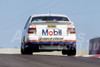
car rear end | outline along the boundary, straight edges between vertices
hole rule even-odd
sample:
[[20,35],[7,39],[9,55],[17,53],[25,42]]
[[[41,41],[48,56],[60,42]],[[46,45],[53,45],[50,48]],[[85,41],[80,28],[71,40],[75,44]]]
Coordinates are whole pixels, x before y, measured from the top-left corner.
[[[47,21],[38,21],[34,20],[36,21],[31,21],[30,25],[28,29],[28,33],[26,42],[28,47],[31,47],[33,51],[37,51],[35,50],[42,51],[48,51],[63,50],[67,50],[72,47],[76,48],[76,35],[75,28],[72,22],[71,22],[66,16],[67,20],[55,21],[45,20]],[[62,16],[58,16],[56,17],[61,17]],[[53,17],[51,16],[50,16],[51,18]],[[57,19],[60,20],[59,18]],[[48,15],[47,17],[49,17]],[[32,18],[34,18],[33,16]]]

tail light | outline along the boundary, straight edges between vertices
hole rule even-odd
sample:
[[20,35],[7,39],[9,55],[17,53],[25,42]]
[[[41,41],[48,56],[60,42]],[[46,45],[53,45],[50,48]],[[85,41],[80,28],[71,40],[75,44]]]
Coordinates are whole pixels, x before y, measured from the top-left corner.
[[29,28],[28,31],[29,34],[36,34],[36,28]]
[[75,34],[76,32],[75,33],[75,28],[71,27],[68,27],[67,29],[67,33],[70,34]]

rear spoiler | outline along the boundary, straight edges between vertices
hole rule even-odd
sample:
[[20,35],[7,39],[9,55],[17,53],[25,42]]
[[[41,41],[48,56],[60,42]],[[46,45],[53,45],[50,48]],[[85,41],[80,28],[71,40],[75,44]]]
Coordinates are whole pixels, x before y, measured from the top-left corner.
[[72,22],[68,21],[38,21],[36,22],[31,22],[31,24],[45,24],[52,23],[61,24],[65,24],[69,25],[74,24]]

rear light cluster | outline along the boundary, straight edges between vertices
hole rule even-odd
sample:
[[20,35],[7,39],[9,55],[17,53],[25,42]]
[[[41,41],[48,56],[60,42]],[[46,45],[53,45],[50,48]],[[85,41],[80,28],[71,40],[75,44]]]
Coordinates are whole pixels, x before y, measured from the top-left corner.
[[75,34],[76,32],[75,33],[75,28],[71,27],[68,27],[67,29],[67,33],[70,34]]
[[29,34],[36,34],[36,27],[31,27],[33,28],[29,28],[28,31]]
[[75,30],[75,28],[68,28],[68,30]]

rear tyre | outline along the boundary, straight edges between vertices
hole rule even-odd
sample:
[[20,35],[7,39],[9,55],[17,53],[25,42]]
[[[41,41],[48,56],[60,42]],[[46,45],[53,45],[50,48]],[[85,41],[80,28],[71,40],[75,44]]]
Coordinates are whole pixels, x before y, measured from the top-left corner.
[[21,49],[21,54],[22,54],[26,55],[24,54],[28,55],[32,55],[33,52],[25,49],[23,49],[25,50]]
[[67,55],[67,50],[62,50],[62,55]]
[[71,48],[67,51],[67,55],[70,56],[75,56],[76,54],[76,49],[77,48],[73,47]]
[[74,56],[76,55],[76,48],[74,47],[72,48],[71,48],[67,50],[62,50],[62,55]]
[[31,49],[27,48],[24,47],[26,46],[21,46],[21,54],[28,55],[32,55],[33,51],[32,53]]

